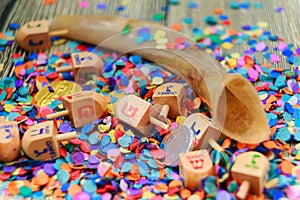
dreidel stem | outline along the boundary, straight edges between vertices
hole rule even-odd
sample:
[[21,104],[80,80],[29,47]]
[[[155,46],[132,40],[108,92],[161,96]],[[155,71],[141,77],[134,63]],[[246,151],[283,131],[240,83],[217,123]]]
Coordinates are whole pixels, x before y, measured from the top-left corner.
[[52,36],[64,36],[68,34],[68,30],[66,29],[61,29],[63,30],[58,30],[49,32],[49,36],[51,37]]
[[239,190],[236,195],[237,195],[238,198],[243,200],[244,199],[245,199],[248,194],[250,187],[250,183],[247,181],[243,181],[239,189]]
[[224,152],[224,150],[215,140],[211,139],[210,138],[208,142],[213,149],[220,152]]
[[160,128],[162,128],[166,130],[169,128],[169,125],[168,125],[161,121],[153,117],[150,117],[150,123]]
[[47,119],[52,119],[57,118],[62,116],[66,116],[69,115],[69,111],[68,110],[64,110],[64,111],[59,112],[47,115],[47,117],[46,115]]
[[158,119],[162,121],[166,121],[167,117],[168,114],[170,109],[169,105],[163,105],[163,106],[158,116]]
[[70,132],[56,135],[55,138],[57,141],[58,142],[66,141],[77,138],[77,134],[76,131],[72,131],[74,132]]
[[62,67],[58,67],[54,70],[58,73],[68,72],[73,70],[73,66],[66,66]]

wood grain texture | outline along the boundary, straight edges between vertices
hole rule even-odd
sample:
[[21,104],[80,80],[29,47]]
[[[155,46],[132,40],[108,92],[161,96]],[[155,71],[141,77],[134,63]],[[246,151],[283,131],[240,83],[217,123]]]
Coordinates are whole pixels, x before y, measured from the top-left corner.
[[[265,21],[269,23],[268,29],[273,35],[277,35],[285,39],[286,42],[292,44],[296,47],[300,46],[299,42],[300,8],[300,1],[296,0],[252,0],[251,3],[260,2],[264,5],[262,9],[256,9],[252,6],[247,10],[233,10],[228,7],[231,0],[192,0],[198,4],[198,9],[188,9],[188,3],[191,0],[181,0],[179,5],[169,5],[169,11],[162,11],[162,7],[167,5],[168,0],[131,0],[129,5],[121,12],[117,12],[117,7],[121,5],[122,0],[103,0],[100,2],[106,2],[108,6],[106,10],[97,10],[98,0],[88,0],[90,8],[84,9],[78,7],[80,0],[57,0],[54,5],[50,5],[42,6],[43,0],[16,0],[14,6],[2,27],[0,27],[0,31],[7,31],[11,22],[16,22],[22,25],[29,21],[45,19],[50,20],[53,16],[60,15],[71,15],[78,14],[82,15],[93,14],[101,14],[121,16],[142,19],[151,20],[153,15],[157,13],[161,13],[165,15],[165,20],[161,21],[162,24],[169,26],[176,22],[182,25],[182,31],[188,35],[191,35],[191,29],[197,27],[202,29],[206,27],[203,18],[208,15],[213,15],[213,8],[222,8],[231,21],[231,26],[225,28],[230,29],[242,30],[241,26],[246,24],[253,25],[260,21]],[[5,51],[0,53],[0,63],[4,63],[5,69],[0,73],[0,77],[12,76],[13,72],[13,62],[11,58],[13,53],[20,53],[24,56],[26,52],[18,48],[14,43],[11,47],[7,47]],[[223,54],[235,52],[243,53],[243,51],[249,47],[246,43],[241,45],[237,45],[229,51],[224,51]],[[69,52],[70,50],[67,45],[61,45],[52,47],[49,53],[60,51]],[[187,25],[182,21],[187,17],[193,18],[193,24]],[[0,0],[0,11],[3,10],[8,1],[6,0]],[[281,5],[285,10],[281,13],[276,13],[275,9]],[[284,62],[277,64],[279,67],[286,68],[291,66]],[[277,43],[267,42],[269,49],[273,49]],[[0,199],[15,199],[15,198],[5,196],[3,193]],[[262,54],[256,54],[258,59],[264,60]],[[52,199],[50,196],[46,199]]]

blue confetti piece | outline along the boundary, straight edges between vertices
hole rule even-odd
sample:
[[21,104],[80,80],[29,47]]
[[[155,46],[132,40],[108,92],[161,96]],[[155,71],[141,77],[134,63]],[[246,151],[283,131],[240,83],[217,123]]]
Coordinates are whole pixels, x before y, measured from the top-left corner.
[[237,2],[230,2],[229,7],[232,9],[239,9],[240,7],[239,3]]
[[192,18],[184,18],[183,21],[185,24],[192,24],[193,20]]
[[98,143],[99,141],[99,135],[96,133],[92,133],[94,134],[90,134],[88,137],[88,142],[92,145],[94,145]]
[[292,105],[288,103],[286,103],[284,107],[286,111],[290,113],[291,114],[293,114],[294,110]]
[[85,180],[83,187],[84,191],[86,191],[88,193],[94,193],[97,189],[97,187],[94,181],[90,179],[86,179],[88,180]]
[[121,170],[123,172],[129,172],[131,170],[132,166],[133,165],[129,162],[126,162],[122,165]]
[[105,135],[107,136],[102,137],[100,144],[101,147],[103,147],[107,145],[111,142],[110,136],[109,135]]
[[133,142],[133,138],[130,136],[126,134],[123,135],[123,136],[118,139],[119,146],[120,144],[121,146],[121,147],[125,148],[129,147],[132,142]]
[[64,170],[60,170],[56,173],[58,182],[61,182],[59,183],[63,184],[67,183],[70,178],[70,175],[68,171]]
[[92,124],[88,124],[84,126],[83,126],[81,130],[82,135],[83,134],[86,134],[92,131],[94,127],[94,125]]
[[287,142],[291,139],[291,135],[288,129],[286,128],[281,128],[276,134],[276,139],[279,139],[285,142]]

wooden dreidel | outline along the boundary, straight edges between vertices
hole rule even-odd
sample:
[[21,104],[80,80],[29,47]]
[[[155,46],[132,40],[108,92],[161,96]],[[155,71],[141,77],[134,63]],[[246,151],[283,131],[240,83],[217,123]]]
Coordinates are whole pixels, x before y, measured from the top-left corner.
[[242,183],[238,192],[237,193],[237,197],[240,199],[245,199],[248,193],[248,191],[253,194],[259,195],[263,192],[264,184],[267,178],[270,165],[268,159],[262,154],[258,152],[251,151],[249,152],[243,153],[236,157],[234,161],[234,165],[232,166],[231,171],[232,178]]
[[116,117],[123,122],[142,133],[143,135],[148,137],[153,127],[152,124],[156,125],[157,126],[161,126],[161,122],[153,117],[150,116],[150,109],[152,105],[152,104],[134,95],[126,95],[118,100],[114,105],[114,112]]
[[194,144],[193,149],[197,150],[200,149],[211,149],[211,146],[214,145],[214,141],[218,140],[220,136],[224,137],[223,136],[220,130],[213,125],[209,119],[204,115],[200,113],[196,113],[187,117],[183,124],[185,126],[189,128],[192,133],[194,133]]
[[81,79],[85,80],[89,80],[90,76],[93,75],[97,75],[97,76],[103,73],[103,63],[101,59],[95,54],[90,52],[80,52],[78,53],[72,53],[71,57],[72,61],[72,66],[58,67],[56,68],[56,72],[60,73],[65,72],[73,71],[73,75],[76,81]]
[[90,91],[84,91],[70,95],[67,95],[62,97],[62,103],[64,107],[66,110],[59,112],[47,115],[48,120],[49,119],[53,119],[62,116],[69,116],[69,118],[73,125],[77,128],[77,127],[81,127],[94,121],[100,118],[106,113],[107,107],[106,101],[103,95],[100,94],[96,92]]
[[161,85],[155,89],[152,99],[154,104],[167,105],[169,106],[169,110],[168,115],[171,118],[175,118],[180,115],[186,115],[186,110],[184,102],[185,102],[186,96],[185,90],[183,85],[178,83],[168,83]]
[[23,26],[18,30],[17,31],[15,37],[17,44],[22,48],[26,50],[32,51],[39,50],[45,50],[50,49],[51,45],[51,36],[63,36],[65,35],[69,32],[66,30],[49,31],[49,25],[48,21],[44,20],[40,20],[42,21],[35,21],[29,22]]
[[32,159],[41,161],[45,161],[52,160],[56,158],[60,157],[59,146],[59,142],[66,141],[77,138],[77,132],[72,132],[60,134],[59,135],[53,121],[47,121],[35,125],[29,128],[25,133],[22,139],[22,148],[26,155]]
[[192,151],[181,155],[179,159],[179,170],[180,176],[184,178],[184,182],[185,186],[191,190],[192,190],[200,188],[201,184],[201,180],[213,174],[213,164],[208,152],[209,151],[202,149],[204,150]]
[[16,159],[18,156],[20,152],[20,145],[21,147],[20,140],[19,131],[17,122],[13,121],[4,122],[4,117],[0,117],[0,162],[10,162]]

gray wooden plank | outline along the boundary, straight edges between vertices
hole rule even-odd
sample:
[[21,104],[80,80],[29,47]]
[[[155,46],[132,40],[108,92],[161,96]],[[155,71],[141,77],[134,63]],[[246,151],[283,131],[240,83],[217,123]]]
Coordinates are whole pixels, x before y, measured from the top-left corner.
[[[166,1],[164,0],[155,1],[155,3],[151,0],[147,0],[135,1],[133,4],[133,1],[128,1],[127,0],[128,4],[123,4],[127,1],[121,0],[116,0],[112,1],[108,0],[102,0],[101,2],[107,4],[107,8],[103,10],[99,10],[97,6],[100,2],[96,0],[88,0],[89,4],[88,8],[80,8],[79,3],[83,0],[57,0],[55,4],[51,5],[42,5],[43,0],[17,0],[15,5],[1,30],[8,30],[9,25],[12,21],[18,23],[21,25],[27,22],[37,20],[45,19],[51,21],[52,18],[57,15],[91,15],[102,14],[106,15],[119,16],[142,19],[147,20],[151,20],[154,14],[162,12],[161,8],[166,5]],[[0,77],[12,76],[13,70],[12,72],[13,63],[11,56],[14,53],[20,53],[25,56],[25,51],[19,49],[15,43],[11,47],[7,47],[5,51],[0,54],[0,63],[4,63],[6,70],[0,71]],[[70,50],[67,45],[61,45],[52,47],[49,53],[60,51],[69,52]],[[118,11],[117,7],[124,5],[125,9],[122,11]],[[159,23],[164,23],[164,21]]]

